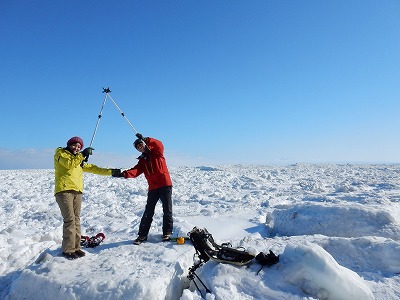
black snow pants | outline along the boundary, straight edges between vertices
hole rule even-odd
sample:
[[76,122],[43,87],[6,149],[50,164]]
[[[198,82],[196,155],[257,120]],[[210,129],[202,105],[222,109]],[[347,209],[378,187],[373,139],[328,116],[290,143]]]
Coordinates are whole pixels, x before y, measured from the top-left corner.
[[159,199],[161,200],[163,209],[163,225],[162,229],[164,234],[171,234],[173,228],[172,205],[172,186],[167,186],[152,190],[148,192],[147,204],[140,223],[138,235],[141,237],[147,237],[152,223],[156,205]]

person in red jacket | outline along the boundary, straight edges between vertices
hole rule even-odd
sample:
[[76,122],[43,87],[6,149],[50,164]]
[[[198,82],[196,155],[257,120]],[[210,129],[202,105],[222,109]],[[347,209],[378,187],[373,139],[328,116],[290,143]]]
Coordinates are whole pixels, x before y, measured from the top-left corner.
[[147,203],[139,227],[138,236],[133,243],[138,245],[147,240],[148,235],[153,218],[157,202],[161,199],[163,210],[163,224],[162,228],[163,232],[162,240],[166,241],[169,240],[173,229],[172,202],[172,183],[164,155],[164,147],[161,141],[150,137],[144,138],[139,132],[133,146],[142,153],[138,158],[138,162],[133,168],[126,170],[121,173],[121,177],[130,178],[135,178],[143,173],[149,185],[148,192]]

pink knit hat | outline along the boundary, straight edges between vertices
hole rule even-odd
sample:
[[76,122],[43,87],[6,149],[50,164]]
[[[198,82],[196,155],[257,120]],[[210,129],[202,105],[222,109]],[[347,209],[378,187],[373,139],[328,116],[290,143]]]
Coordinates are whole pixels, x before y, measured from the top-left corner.
[[79,137],[75,136],[75,137],[70,138],[67,143],[67,145],[68,147],[73,144],[78,143],[82,146],[80,147],[83,148],[84,146],[83,140]]

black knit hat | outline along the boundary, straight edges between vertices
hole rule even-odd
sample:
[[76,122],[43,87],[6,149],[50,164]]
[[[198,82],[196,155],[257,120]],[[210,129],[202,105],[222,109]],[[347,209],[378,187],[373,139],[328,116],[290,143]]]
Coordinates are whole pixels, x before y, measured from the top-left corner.
[[136,139],[133,144],[136,149],[137,149],[137,146],[141,143],[143,143],[143,140],[141,139]]

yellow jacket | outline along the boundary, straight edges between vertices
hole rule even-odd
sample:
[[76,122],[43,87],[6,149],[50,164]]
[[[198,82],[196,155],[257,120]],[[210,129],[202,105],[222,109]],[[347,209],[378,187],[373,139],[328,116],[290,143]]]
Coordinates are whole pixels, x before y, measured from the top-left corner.
[[80,153],[74,155],[69,151],[64,148],[60,147],[56,149],[54,157],[55,181],[55,194],[60,193],[58,192],[73,190],[79,192],[83,192],[83,172],[87,172],[96,174],[101,175],[112,175],[112,169],[108,169],[97,167],[96,165],[84,163],[82,167],[81,165],[84,160],[84,156]]

